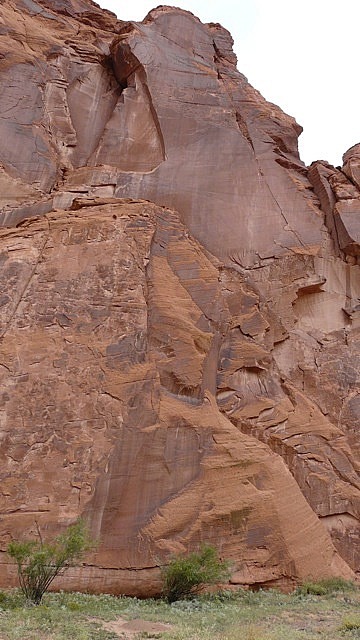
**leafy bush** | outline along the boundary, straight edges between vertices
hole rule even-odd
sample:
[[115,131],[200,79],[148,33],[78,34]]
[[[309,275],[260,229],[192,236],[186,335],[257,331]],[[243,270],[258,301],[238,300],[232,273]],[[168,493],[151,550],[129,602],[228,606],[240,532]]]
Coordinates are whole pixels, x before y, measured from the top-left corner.
[[204,585],[213,584],[228,578],[229,572],[228,562],[219,560],[216,549],[208,545],[204,545],[199,552],[193,552],[183,556],[177,556],[173,558],[167,566],[163,568],[163,593],[166,599],[169,603],[188,598],[199,592]]
[[297,588],[297,593],[301,595],[329,595],[329,594],[341,591],[348,591],[356,589],[354,585],[351,581],[348,581],[340,577],[334,577],[332,578],[322,579],[315,582],[309,581],[305,581],[302,585]]
[[343,620],[343,622],[340,628],[340,630],[345,631],[349,631],[360,630],[360,616],[349,616]]
[[90,541],[87,527],[84,521],[80,519],[75,523],[67,528],[64,533],[58,536],[51,542],[44,542],[39,531],[39,540],[21,541],[13,541],[8,545],[7,552],[15,561],[17,565],[20,588],[27,599],[36,605],[40,604],[43,596],[56,576],[63,573],[67,569],[75,564],[82,556],[84,552],[93,546]]

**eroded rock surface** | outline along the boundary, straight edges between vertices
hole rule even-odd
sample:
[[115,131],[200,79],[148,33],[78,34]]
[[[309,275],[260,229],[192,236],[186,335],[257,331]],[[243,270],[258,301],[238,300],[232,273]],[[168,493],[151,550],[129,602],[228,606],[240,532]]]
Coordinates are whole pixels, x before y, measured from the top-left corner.
[[359,568],[359,321],[360,284],[358,258],[359,144],[345,154],[342,171],[320,161],[307,170],[297,155],[297,137],[302,130],[295,121],[260,96],[237,70],[230,34],[217,24],[205,25],[189,13],[166,6],[153,10],[142,23],[125,23],[88,0],[4,0],[0,12],[0,127],[3,143],[0,148],[1,378],[1,586],[14,581],[14,570],[4,552],[11,537],[36,532],[36,521],[50,536],[82,513],[101,542],[97,552],[65,580],[68,588],[147,595],[159,593],[159,565],[172,554],[210,541],[232,562],[234,584],[277,584],[286,588],[304,578],[337,575],[352,577]]

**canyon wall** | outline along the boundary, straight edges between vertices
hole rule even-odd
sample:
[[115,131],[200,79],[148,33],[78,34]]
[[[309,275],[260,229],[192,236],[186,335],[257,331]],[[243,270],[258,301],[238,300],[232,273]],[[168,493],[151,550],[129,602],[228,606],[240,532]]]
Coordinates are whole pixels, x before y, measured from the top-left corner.
[[346,152],[342,169],[319,160],[308,169],[298,157],[297,140],[302,128],[278,107],[265,101],[237,69],[230,34],[218,24],[204,25],[190,13],[170,7],[157,7],[141,23],[121,21],[89,0],[4,0],[0,9],[0,264],[0,368],[1,380],[0,587],[15,584],[16,572],[5,551],[11,538],[36,535],[37,525],[47,537],[58,533],[80,515],[85,517],[100,546],[56,585],[67,588],[148,596],[160,593],[160,568],[171,556],[209,541],[231,562],[233,584],[290,588],[304,578],[337,575],[353,579],[360,568],[359,390],[360,204],[360,144]]

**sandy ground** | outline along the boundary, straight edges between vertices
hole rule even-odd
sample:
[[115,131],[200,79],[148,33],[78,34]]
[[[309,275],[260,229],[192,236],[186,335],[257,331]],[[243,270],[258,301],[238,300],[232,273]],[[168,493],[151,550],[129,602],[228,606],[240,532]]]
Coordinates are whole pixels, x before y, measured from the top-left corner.
[[172,625],[168,624],[146,621],[141,619],[136,619],[128,621],[121,618],[119,618],[114,621],[106,622],[96,619],[97,622],[100,623],[103,628],[116,634],[121,638],[127,638],[130,640],[137,634],[146,632],[147,636],[147,640],[156,640],[160,634],[173,628]]

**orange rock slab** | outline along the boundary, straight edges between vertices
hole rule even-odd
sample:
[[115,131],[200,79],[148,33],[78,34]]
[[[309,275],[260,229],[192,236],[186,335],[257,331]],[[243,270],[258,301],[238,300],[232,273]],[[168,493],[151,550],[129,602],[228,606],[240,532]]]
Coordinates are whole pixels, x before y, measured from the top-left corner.
[[[0,239],[8,248],[3,254],[3,291],[11,288],[12,296],[1,308],[1,361],[3,400],[2,466],[1,511],[3,515],[2,548],[14,536],[33,533],[36,521],[49,536],[80,514],[85,514],[100,545],[93,558],[67,576],[61,586],[143,595],[159,593],[159,566],[172,552],[180,552],[206,541],[215,545],[223,556],[231,559],[234,583],[290,583],[310,575],[351,575],[281,458],[258,439],[241,431],[221,413],[203,374],[214,343],[218,340],[217,322],[227,309],[218,282],[219,268],[205,256],[197,242],[188,237],[176,214],[147,203],[120,201],[51,214],[13,230],[2,230]],[[209,291],[198,289],[201,272],[218,305],[212,309],[213,319],[206,318]],[[12,579],[13,571],[3,552],[2,585]]]

